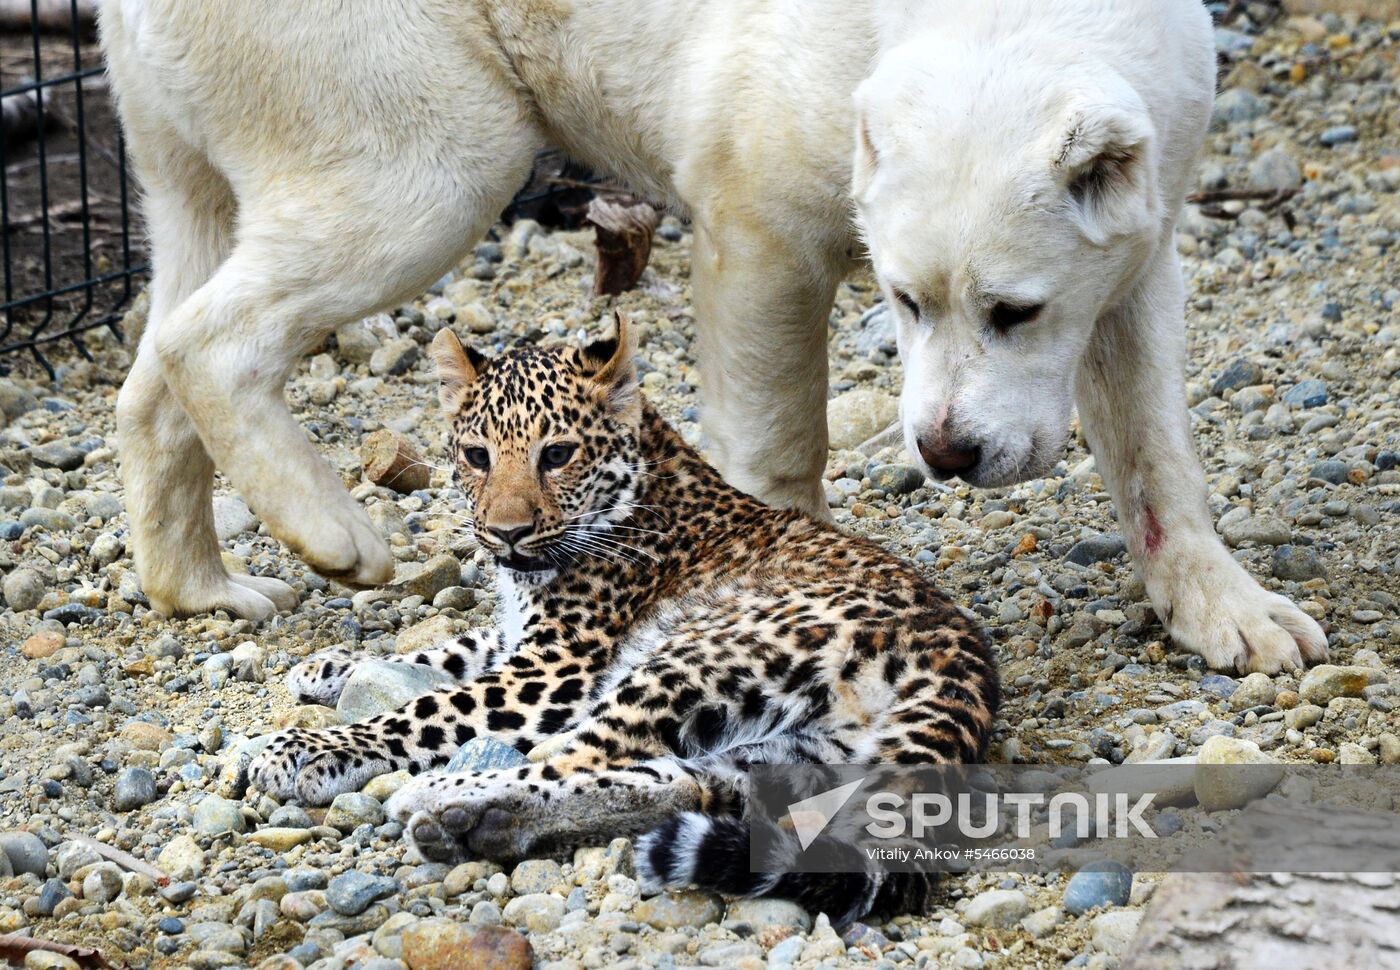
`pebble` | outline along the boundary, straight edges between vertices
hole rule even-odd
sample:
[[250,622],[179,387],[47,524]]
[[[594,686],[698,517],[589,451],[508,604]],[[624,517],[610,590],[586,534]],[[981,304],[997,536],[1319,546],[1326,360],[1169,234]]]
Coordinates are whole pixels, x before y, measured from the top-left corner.
[[399,891],[399,885],[391,878],[370,875],[354,869],[331,879],[325,892],[327,902],[334,911],[345,916],[356,916],[364,912],[372,903],[393,895]]
[[559,863],[547,860],[527,860],[519,863],[510,875],[510,884],[512,891],[518,895],[543,893],[565,889],[565,880]]
[[1030,904],[1026,894],[1018,890],[998,890],[985,891],[972,898],[962,913],[963,920],[970,925],[998,928],[1012,927],[1030,911]]
[[345,833],[351,832],[361,825],[379,826],[387,819],[384,810],[379,801],[369,795],[358,792],[346,792],[335,797],[325,817],[325,824],[333,827]]
[[3,591],[6,603],[13,611],[20,612],[35,609],[42,600],[47,589],[44,577],[35,569],[22,567],[11,571],[5,577],[0,587]]
[[344,723],[352,723],[398,708],[424,693],[454,683],[450,675],[422,665],[376,661],[358,663],[348,679],[336,706],[337,714]]
[[676,893],[669,892],[642,900],[632,908],[632,916],[637,920],[658,929],[672,929],[701,926],[719,921],[725,910],[723,901],[715,894],[698,891],[689,890]]
[[828,402],[827,413],[829,443],[832,450],[851,450],[883,431],[896,420],[898,413],[898,399],[892,395],[881,391],[861,388],[844,392]]
[[470,927],[445,919],[420,920],[401,933],[403,960],[411,970],[529,970],[535,964],[532,946],[520,933],[501,927]]
[[1325,664],[1311,668],[1303,677],[1298,692],[1307,703],[1325,707],[1333,699],[1339,697],[1361,697],[1366,686],[1385,682],[1385,672],[1366,667],[1329,665]]
[[1320,407],[1328,402],[1328,394],[1326,384],[1319,380],[1305,380],[1291,387],[1281,395],[1284,402],[1294,407],[1306,409]]
[[212,836],[230,832],[243,833],[248,826],[239,804],[217,795],[204,796],[196,806],[193,813],[194,829],[201,835]]
[[1126,905],[1130,899],[1133,882],[1133,872],[1121,863],[1109,860],[1087,864],[1073,875],[1067,883],[1063,900],[1064,911],[1076,916],[1082,915],[1095,908]]
[[478,771],[519,767],[529,764],[529,759],[515,748],[489,736],[481,735],[469,741],[460,748],[449,761],[444,770],[448,772]]
[[155,777],[149,770],[139,767],[126,768],[118,777],[113,793],[113,808],[117,811],[125,812],[134,810],[155,801],[158,795]]
[[[1256,742],[1216,734],[1206,740],[1198,753],[1194,781],[1197,800],[1203,809],[1211,812],[1239,808],[1269,793],[1282,778],[1284,769],[1260,749]],[[1221,766],[1230,766],[1228,770],[1222,770]]]
[[1122,536],[1117,534],[1106,535],[1101,534],[1082,539],[1074,544],[1065,556],[1066,561],[1083,566],[1114,559],[1124,554],[1126,548]]
[[547,932],[557,927],[565,914],[565,902],[563,898],[555,894],[543,892],[535,892],[513,898],[503,906],[502,915],[505,922],[511,925],[525,928],[533,932]]
[[1236,547],[1249,543],[1272,546],[1279,546],[1289,543],[1292,534],[1286,523],[1275,516],[1250,516],[1226,526],[1223,531],[1224,538],[1230,546]]
[[1140,911],[1119,911],[1100,914],[1093,919],[1090,925],[1090,939],[1093,950],[1115,956],[1125,951],[1136,935],[1144,914]]
[[1282,544],[1275,548],[1271,562],[1271,572],[1277,579],[1299,582],[1305,582],[1312,579],[1325,578],[1326,570],[1320,556],[1311,547]]
[[48,859],[48,849],[39,837],[29,832],[0,832],[0,850],[8,860],[12,872],[17,875],[32,874],[41,878],[45,875]]
[[[1261,153],[1249,166],[1249,187],[1256,190],[1273,191],[1298,189],[1302,184],[1302,172],[1297,162],[1287,150],[1277,147]],[[1221,392],[1215,391],[1218,397]]]
[[1235,711],[1244,711],[1254,707],[1272,705],[1277,697],[1277,689],[1269,676],[1255,671],[1243,679],[1230,697],[1230,708]]

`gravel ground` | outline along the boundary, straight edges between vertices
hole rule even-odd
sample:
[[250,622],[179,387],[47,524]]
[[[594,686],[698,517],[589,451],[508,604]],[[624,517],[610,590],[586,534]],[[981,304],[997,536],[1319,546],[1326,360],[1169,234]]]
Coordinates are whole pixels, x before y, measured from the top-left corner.
[[[275,542],[241,501],[221,486],[216,516],[234,567],[286,579],[304,594],[300,608],[261,626],[219,615],[174,621],[148,611],[132,570],[114,450],[112,405],[129,353],[114,342],[95,344],[96,363],[69,360],[56,383],[0,379],[0,539],[4,602],[0,656],[0,930],[95,946],[134,966],[494,967],[859,966],[1114,967],[1158,879],[1100,880],[1098,891],[1066,893],[1069,874],[954,877],[933,913],[837,935],[825,920],[784,903],[730,903],[699,894],[639,900],[626,842],[579,852],[569,864],[529,861],[508,874],[480,862],[449,869],[417,860],[379,804],[401,779],[388,777],[322,811],[228,797],[224,781],[273,728],[335,722],[338,711],[294,705],[280,679],[304,655],[348,641],[369,656],[423,644],[488,619],[494,595],[477,552],[452,525],[461,498],[435,468],[428,486],[405,497],[361,481],[359,444],[381,427],[405,433],[433,462],[445,461],[425,345],[446,321],[493,348],[597,328],[609,305],[590,296],[591,238],[583,233],[538,234],[528,222],[477,249],[460,271],[400,312],[347,327],[299,369],[286,394],[293,409],[386,533],[402,568],[394,587],[355,595],[310,573]],[[1396,706],[1400,650],[1400,312],[1400,27],[1327,18],[1280,23],[1256,36],[1246,21],[1218,34],[1230,64],[1202,168],[1201,188],[1301,189],[1282,205],[1226,200],[1211,217],[1189,206],[1179,238],[1189,280],[1192,418],[1222,535],[1250,570],[1325,624],[1338,670],[1235,680],[1171,650],[1123,553],[1108,497],[1080,441],[1050,477],[996,492],[923,485],[898,447],[867,455],[852,449],[892,419],[901,371],[872,280],[859,275],[843,286],[831,319],[833,443],[826,488],[837,522],[913,559],[993,628],[1007,695],[992,750],[994,760],[1073,763],[1194,757],[1210,737],[1215,751],[1287,762],[1400,763]],[[691,441],[699,441],[686,228],[667,219],[642,288],[616,301],[641,326],[644,389]],[[81,837],[128,855],[112,863]],[[129,855],[170,876],[161,887]],[[33,966],[69,966],[62,957],[30,958]]]

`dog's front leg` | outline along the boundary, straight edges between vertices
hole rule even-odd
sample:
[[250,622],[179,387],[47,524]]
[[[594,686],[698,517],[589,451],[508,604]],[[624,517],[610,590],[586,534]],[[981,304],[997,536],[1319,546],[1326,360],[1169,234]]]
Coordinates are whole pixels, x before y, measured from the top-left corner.
[[1185,343],[1183,290],[1178,259],[1169,238],[1131,296],[1100,320],[1078,377],[1077,398],[1081,419],[1099,470],[1114,499],[1128,549],[1143,578],[1152,603],[1176,645],[1202,656],[1212,668],[1271,673],[1326,659],[1328,642],[1318,624],[1285,597],[1264,590],[1231,556],[1215,533],[1205,500],[1204,476],[1192,442],[1184,388]]
[[729,483],[772,504],[829,517],[820,483],[826,461],[827,321],[836,285],[845,269],[837,259],[797,250],[779,230],[737,224],[740,220],[729,216],[697,222],[692,263],[694,301],[697,309],[704,427],[710,441],[711,457]]

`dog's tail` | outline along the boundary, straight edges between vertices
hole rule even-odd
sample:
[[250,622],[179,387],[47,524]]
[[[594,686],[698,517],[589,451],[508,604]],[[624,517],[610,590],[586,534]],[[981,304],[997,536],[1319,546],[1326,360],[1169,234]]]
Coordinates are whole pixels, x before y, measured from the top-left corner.
[[920,914],[928,908],[935,877],[928,873],[896,873],[869,871],[818,873],[753,871],[749,822],[733,816],[711,816],[689,811],[676,816],[637,840],[635,855],[636,870],[644,892],[650,892],[694,886],[726,895],[746,897],[772,897],[792,900],[811,913],[825,913],[834,926],[840,927],[867,916],[883,918],[899,914]]

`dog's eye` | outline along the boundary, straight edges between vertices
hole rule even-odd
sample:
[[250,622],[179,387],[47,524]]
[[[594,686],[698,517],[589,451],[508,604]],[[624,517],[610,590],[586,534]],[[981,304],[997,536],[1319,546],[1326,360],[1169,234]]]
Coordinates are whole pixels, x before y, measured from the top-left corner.
[[470,447],[465,450],[463,454],[467,463],[478,470],[485,470],[489,469],[490,463],[490,455],[488,450],[483,447]]
[[997,303],[990,312],[990,323],[998,330],[1005,331],[1017,326],[1033,321],[1044,309],[1044,304],[1039,304],[1024,306],[1016,306],[1004,303]]
[[892,291],[894,296],[917,320],[920,316],[920,309],[918,303],[911,295],[904,291],[896,289]]
[[573,443],[563,443],[546,446],[542,451],[540,461],[541,467],[546,470],[558,469],[567,464],[575,453],[577,445]]

